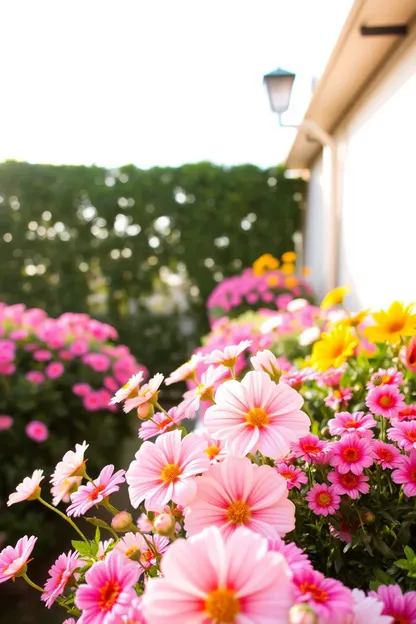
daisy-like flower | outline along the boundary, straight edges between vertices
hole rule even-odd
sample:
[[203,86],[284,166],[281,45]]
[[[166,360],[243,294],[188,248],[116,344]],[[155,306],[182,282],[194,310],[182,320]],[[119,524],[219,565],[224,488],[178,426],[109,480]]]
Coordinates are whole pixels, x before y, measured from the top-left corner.
[[186,400],[181,402],[178,406],[172,407],[168,412],[168,417],[164,412],[159,412],[153,415],[151,420],[144,421],[141,425],[138,434],[140,439],[146,440],[169,431],[179,424],[185,419],[192,419],[196,416],[195,401],[193,400]]
[[128,608],[126,612],[117,619],[113,620],[112,624],[146,624],[146,622],[142,608],[142,599],[137,597],[132,602]]
[[381,585],[376,592],[372,591],[368,594],[382,602],[383,606],[382,614],[393,618],[393,623],[411,624],[416,621],[416,593],[414,590],[403,595],[401,588],[397,585],[388,585],[390,586]]
[[66,586],[77,567],[82,567],[83,562],[79,560],[78,553],[69,551],[68,554],[61,554],[52,566],[49,571],[50,578],[46,582],[44,586],[44,592],[41,596],[41,600],[45,602],[46,607],[50,608],[60,594],[62,594]]
[[71,504],[67,509],[67,515],[77,517],[85,514],[91,508],[100,503],[111,494],[119,490],[119,485],[125,481],[125,470],[120,470],[114,473],[114,465],[107,465],[102,470],[97,478],[93,482],[89,482],[85,485],[79,487],[77,491],[70,495]]
[[241,383],[234,380],[224,382],[217,390],[215,396],[215,405],[209,407],[204,416],[204,425],[215,439],[224,440],[228,451],[232,454],[242,456],[258,450],[264,455],[276,458],[286,455],[292,443],[308,433],[310,426],[309,417],[300,410],[304,399],[294,390],[285,384],[275,384],[265,372],[252,371],[246,374]]
[[200,381],[196,388],[185,392],[183,396],[185,400],[193,400],[194,409],[198,409],[201,401],[210,401],[212,402],[216,385],[221,380],[230,373],[229,369],[223,365],[215,366],[210,365],[206,371],[202,373]]
[[406,368],[416,374],[416,337],[412,337],[407,345],[403,346],[399,354],[400,359],[403,364]]
[[282,462],[277,465],[276,469],[278,473],[286,479],[286,483],[289,490],[295,488],[300,489],[301,485],[307,483],[308,479],[305,473],[299,468],[293,465]]
[[288,385],[296,389],[300,389],[302,385],[305,381],[309,381],[314,379],[316,375],[316,371],[310,368],[305,368],[301,370],[293,370],[282,374],[280,378],[280,382]]
[[126,479],[129,486],[129,495],[132,506],[136,508],[144,501],[147,510],[156,511],[163,511],[165,505],[171,501],[184,506],[196,493],[195,475],[205,472],[210,467],[210,461],[208,456],[204,451],[206,443],[194,434],[190,434],[181,440],[181,430],[176,430],[159,436],[154,443],[148,441],[144,442],[131,463],[126,475]]
[[164,377],[161,373],[157,373],[149,381],[138,389],[136,396],[125,399],[123,410],[126,413],[130,412],[132,409],[140,407],[147,403],[151,403],[154,404],[157,400],[159,389],[163,381]]
[[268,374],[273,381],[278,382],[282,373],[279,363],[275,355],[270,351],[266,349],[262,351],[258,351],[254,357],[253,355],[250,359],[252,366],[255,371],[262,371]]
[[344,287],[338,287],[327,293],[323,300],[321,304],[321,310],[326,310],[329,308],[342,303],[345,297],[350,291],[350,286]]
[[227,346],[222,350],[217,349],[213,351],[209,354],[203,357],[203,361],[208,364],[221,365],[225,366],[229,368],[233,368],[238,358],[247,348],[251,346],[252,341],[248,340],[244,340],[237,345],[231,345]]
[[358,435],[368,438],[372,438],[374,434],[371,430],[374,427],[376,427],[377,423],[371,414],[364,414],[364,412],[356,412],[352,413],[346,412],[340,412],[334,418],[329,420],[328,423],[329,430],[332,436],[342,436],[346,434],[356,433]]
[[372,315],[376,325],[368,327],[364,330],[364,334],[369,341],[373,343],[379,343],[388,342],[391,344],[399,344],[401,337],[412,336],[416,335],[416,314],[414,314],[414,303],[406,306],[402,303],[396,301],[391,304],[388,310],[382,310]]
[[170,374],[170,375],[165,381],[166,386],[171,384],[189,380],[195,378],[195,374],[198,366],[202,361],[202,353],[196,353],[192,355],[190,360],[182,365]]
[[207,624],[254,622],[272,622],[276,624],[287,624],[289,610],[293,600],[293,592],[290,582],[291,575],[287,563],[281,554],[267,550],[267,540],[244,528],[238,529],[226,540],[214,526],[187,540],[178,539],[170,547],[162,559],[161,566],[163,578],[149,579],[143,597],[143,610],[146,618],[153,624],[179,624],[199,622]]
[[380,369],[375,373],[371,377],[370,381],[367,383],[366,387],[370,390],[375,387],[385,385],[393,385],[398,387],[403,384],[403,373],[394,368],[390,368],[388,369]]
[[390,616],[382,615],[384,606],[380,599],[375,598],[374,595],[370,596],[366,596],[362,590],[352,589],[352,595],[353,599],[352,608],[353,613],[345,619],[345,624],[391,624],[391,620]]
[[398,413],[396,419],[400,421],[408,420],[412,420],[416,418],[416,404],[406,404]]
[[10,579],[14,579],[20,574],[24,572],[30,556],[38,538],[33,536],[29,537],[25,536],[19,539],[15,547],[7,546],[0,552],[0,584]]
[[345,365],[336,369],[332,368],[329,369],[324,372],[317,374],[316,379],[318,386],[324,386],[335,387],[339,386],[341,378],[345,372]]
[[19,484],[16,488],[16,492],[10,494],[7,504],[9,506],[25,500],[35,500],[40,495],[41,489],[39,484],[44,478],[43,474],[43,470],[35,470],[32,475],[32,477],[25,477],[22,483]]
[[313,610],[318,615],[320,624],[343,624],[346,618],[351,612],[351,591],[340,582],[331,578],[325,578],[320,572],[306,568],[296,573],[293,580],[293,584],[295,589],[295,600],[299,603],[307,603]]
[[290,569],[294,573],[299,570],[300,571],[307,567],[312,569],[312,565],[307,555],[291,541],[286,543],[283,539],[279,538],[277,539],[268,539],[268,544],[269,550],[280,553],[285,557]]
[[410,421],[408,422],[398,422],[392,427],[387,430],[387,434],[388,438],[392,440],[397,442],[398,446],[406,451],[410,451],[414,449],[414,445],[416,441],[416,421]]
[[88,570],[85,576],[86,584],[79,585],[75,597],[75,605],[83,612],[77,624],[112,624],[118,615],[125,615],[131,603],[138,597],[133,587],[137,582],[140,576],[140,569],[135,562],[131,561],[118,552],[112,552],[102,561],[98,561]]
[[215,440],[211,435],[206,428],[200,427],[194,431],[195,435],[196,435],[207,443],[207,447],[203,450],[208,456],[211,462],[212,463],[216,463],[224,460],[227,455],[223,441]]
[[133,375],[123,387],[116,391],[114,397],[110,401],[110,405],[122,402],[129,398],[133,398],[137,396],[138,390],[140,386],[144,379],[143,371],[139,371],[137,374]]
[[288,498],[288,490],[284,479],[270,466],[252,464],[248,458],[227,457],[223,462],[211,466],[207,472],[196,479],[197,491],[195,498],[191,501],[185,511],[185,529],[189,535],[194,535],[207,526],[218,526],[224,535],[228,536],[242,525],[267,537],[281,536],[294,529],[294,505]]
[[311,361],[312,365],[323,373],[331,367],[338,368],[352,356],[355,348],[358,344],[358,340],[350,328],[342,326],[337,326],[329,332],[323,333],[320,340],[314,343],[312,352]]
[[325,399],[325,404],[331,408],[335,410],[342,405],[346,406],[353,395],[353,391],[352,388],[344,388],[340,387],[332,391]]
[[374,454],[372,448],[371,441],[356,434],[348,434],[343,437],[332,445],[330,462],[340,473],[345,474],[350,471],[357,475],[362,473],[364,469],[372,465],[374,458]]
[[347,494],[352,499],[358,499],[361,494],[367,494],[370,489],[368,482],[369,478],[362,474],[357,475],[351,472],[348,472],[344,474],[343,474],[336,471],[328,473],[327,478],[333,485],[335,493],[341,495]]
[[374,459],[375,463],[379,464],[383,469],[390,468],[396,468],[400,463],[401,452],[392,444],[388,444],[382,441],[374,440],[372,443],[372,448],[374,455]]
[[292,443],[291,446],[292,451],[294,452],[297,458],[301,458],[310,463],[313,463],[316,458],[321,456],[325,448],[325,442],[319,439],[315,434],[309,434],[299,439],[298,443]]
[[66,479],[51,487],[51,493],[53,498],[52,503],[55,507],[62,501],[66,503],[70,502],[70,495],[77,490],[82,481],[82,477],[70,477]]
[[85,470],[85,463],[84,454],[89,445],[84,441],[81,445],[77,444],[75,446],[75,451],[67,451],[62,460],[57,465],[54,472],[51,477],[50,482],[55,486],[59,485],[71,477],[83,475]]
[[409,497],[416,496],[416,448],[407,456],[401,455],[396,469],[392,473],[392,480],[398,484],[402,484],[405,495]]
[[377,386],[370,390],[366,398],[366,404],[370,411],[374,414],[382,416],[386,418],[392,419],[397,417],[400,410],[402,410],[405,406],[404,399],[404,395],[400,393],[397,387],[393,385],[383,385],[381,386]]
[[[156,534],[148,537],[146,542],[144,537],[139,533],[130,532],[125,534],[115,547],[114,549],[120,552],[129,558],[137,562],[139,562],[142,568],[141,573],[156,563],[156,553],[161,555],[166,551],[169,544],[169,539]],[[152,549],[148,546],[150,542]]]
[[308,507],[317,515],[321,515],[326,516],[330,514],[334,514],[340,505],[340,497],[335,490],[334,486],[329,486],[325,484],[315,484],[309,491],[305,498],[309,502]]

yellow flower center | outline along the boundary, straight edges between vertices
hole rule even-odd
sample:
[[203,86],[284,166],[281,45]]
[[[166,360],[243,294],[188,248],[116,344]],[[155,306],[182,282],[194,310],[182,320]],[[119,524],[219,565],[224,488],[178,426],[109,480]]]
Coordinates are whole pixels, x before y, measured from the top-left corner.
[[177,478],[182,473],[180,467],[176,464],[167,464],[162,470],[160,476],[162,480],[167,483],[172,483],[176,482]]
[[393,407],[394,401],[389,395],[385,395],[380,398],[380,405],[385,408]]
[[310,594],[315,602],[322,603],[328,600],[328,593],[316,585],[306,582],[299,584],[299,590],[304,594]]
[[139,550],[137,546],[131,546],[125,551],[125,555],[126,557],[130,557],[132,555],[137,552],[139,552]]
[[253,408],[246,414],[246,420],[248,424],[252,426],[261,428],[269,423],[269,418],[267,412],[262,408]]
[[99,591],[99,596],[98,605],[101,611],[109,611],[114,605],[118,597],[121,592],[121,588],[118,582],[111,580],[104,584]]
[[331,498],[330,494],[329,494],[325,492],[320,492],[317,497],[317,501],[320,506],[328,506],[331,502],[332,499]]
[[231,503],[228,508],[227,513],[227,520],[234,524],[246,524],[251,516],[250,508],[247,503],[241,500],[236,500]]
[[220,452],[220,448],[217,446],[215,445],[213,445],[204,450],[204,451],[209,457],[211,460],[215,458],[219,453]]
[[205,611],[207,615],[212,621],[220,623],[231,623],[240,612],[240,602],[234,589],[216,589],[209,593],[205,600]]

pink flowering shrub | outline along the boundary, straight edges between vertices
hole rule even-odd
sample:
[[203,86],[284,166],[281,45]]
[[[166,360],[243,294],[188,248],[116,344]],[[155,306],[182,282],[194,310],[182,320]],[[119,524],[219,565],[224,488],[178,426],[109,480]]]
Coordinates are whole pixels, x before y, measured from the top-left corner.
[[[0,394],[0,444],[2,461],[0,467],[0,531],[6,531],[9,539],[45,521],[40,510],[27,518],[6,507],[7,494],[16,481],[24,477],[35,461],[50,470],[69,446],[85,438],[94,439],[94,448],[90,457],[91,466],[98,468],[105,461],[117,458],[121,437],[129,432],[125,421],[120,421],[118,406],[108,406],[112,393],[138,370],[138,365],[127,347],[116,346],[117,334],[115,329],[82,314],[64,314],[56,319],[48,317],[41,309],[27,309],[22,305],[8,306],[0,303],[0,382],[2,390]],[[46,529],[39,538],[46,536]]]

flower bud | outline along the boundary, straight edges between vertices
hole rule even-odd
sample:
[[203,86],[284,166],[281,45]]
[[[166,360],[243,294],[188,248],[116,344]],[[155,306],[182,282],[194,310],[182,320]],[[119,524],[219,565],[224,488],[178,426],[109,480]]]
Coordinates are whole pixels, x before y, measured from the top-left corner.
[[325,427],[321,430],[321,434],[323,438],[327,439],[331,439],[332,436],[331,435],[329,427]]
[[154,407],[151,403],[147,402],[137,407],[137,417],[142,420],[147,420],[153,417],[154,413]]
[[163,512],[156,517],[153,523],[154,530],[160,535],[167,536],[171,534],[175,527],[175,519],[171,516],[173,515]]
[[288,620],[289,624],[318,624],[319,620],[317,615],[308,605],[304,604],[299,604],[292,607],[289,612],[289,618]]
[[111,522],[111,525],[114,530],[118,532],[126,532],[132,524],[132,518],[131,514],[126,511],[122,511],[118,513],[118,514],[114,516]]
[[374,513],[370,511],[366,511],[363,515],[362,517],[364,522],[368,524],[370,524],[374,522],[375,520],[375,515]]

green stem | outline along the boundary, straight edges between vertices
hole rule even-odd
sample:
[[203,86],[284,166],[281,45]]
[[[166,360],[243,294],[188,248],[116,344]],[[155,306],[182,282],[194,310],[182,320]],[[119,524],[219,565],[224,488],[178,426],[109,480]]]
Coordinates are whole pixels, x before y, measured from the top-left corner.
[[[131,527],[134,532],[138,532],[144,539],[149,548],[154,554],[156,558],[159,556],[158,552],[152,543],[148,539],[144,533],[139,530],[137,526],[133,523],[131,523]],[[107,508],[107,510],[115,516],[121,512],[111,504],[108,499],[104,499],[104,501],[102,501],[102,505]]]
[[60,511],[60,510],[46,502],[46,501],[39,496],[38,500],[42,504],[49,509],[53,511],[60,516],[67,522],[72,526],[72,527],[80,536],[88,545],[90,543],[89,542],[85,535],[82,532],[72,520],[72,519]]
[[42,588],[31,580],[27,575],[25,572],[22,576],[23,579],[33,588],[42,593],[44,593],[44,589]]

